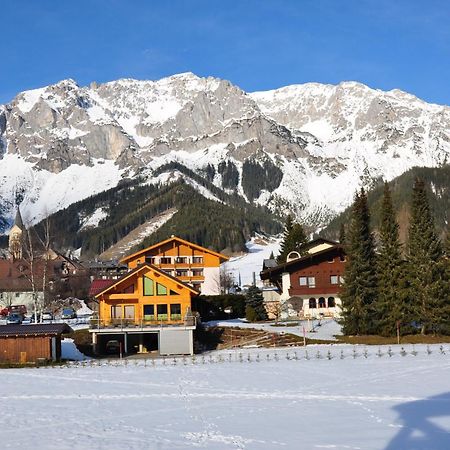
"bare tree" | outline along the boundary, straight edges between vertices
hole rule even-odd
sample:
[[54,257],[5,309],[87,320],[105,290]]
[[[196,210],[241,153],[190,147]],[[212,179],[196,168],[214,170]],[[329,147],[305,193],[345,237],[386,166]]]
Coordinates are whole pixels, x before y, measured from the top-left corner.
[[43,309],[48,306],[47,290],[48,284],[48,272],[50,256],[50,246],[51,242],[50,225],[50,221],[48,215],[44,221],[42,236],[38,233],[36,233],[38,239],[42,247],[43,252],[42,257],[43,262],[44,260],[42,275],[43,298],[42,301],[40,314],[42,318]]
[[219,278],[220,292],[223,294],[228,294],[235,284],[234,276],[233,276],[232,272],[228,271],[227,270],[226,265],[222,265],[220,269]]
[[27,278],[30,283],[32,294],[33,305],[34,313],[34,320],[36,324],[38,321],[38,294],[37,290],[35,269],[36,263],[36,256],[35,249],[31,233],[31,227],[27,226],[25,231],[26,235],[26,239],[24,247],[25,253],[25,259],[29,265],[29,270],[24,272],[24,276]]
[[[29,265],[29,271],[24,271],[24,275],[28,280],[30,284],[32,295],[34,314],[34,320],[37,324],[39,317],[41,322],[44,310],[48,302],[47,290],[48,284],[48,272],[50,256],[51,230],[49,217],[44,220],[42,235],[35,230],[30,223],[26,228],[26,238],[24,247],[25,253],[25,260]],[[42,288],[42,299],[39,295],[39,288]]]

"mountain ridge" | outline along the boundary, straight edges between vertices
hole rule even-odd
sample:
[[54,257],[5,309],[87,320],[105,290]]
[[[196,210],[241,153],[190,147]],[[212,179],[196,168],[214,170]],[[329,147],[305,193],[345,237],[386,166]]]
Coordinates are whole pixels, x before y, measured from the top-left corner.
[[[150,183],[161,183],[166,174],[155,175],[159,168],[175,160],[203,177],[210,166],[214,171],[211,181],[217,188],[236,192],[247,202],[266,206],[280,214],[292,213],[309,227],[321,227],[349,205],[355,190],[362,186],[370,188],[381,179],[391,180],[414,166],[440,166],[448,162],[450,151],[450,107],[428,103],[400,90],[383,91],[375,90],[357,82],[344,82],[337,85],[310,83],[289,86],[270,91],[247,93],[228,81],[213,77],[201,78],[189,72],[154,81],[123,79],[81,87],[72,78],[53,85],[20,93],[8,104],[0,106],[0,171],[4,175],[0,182],[0,228],[5,232],[13,216],[16,204],[20,204],[27,222],[37,223],[44,217],[87,197],[116,186],[122,180],[140,175]],[[218,168],[224,162],[228,164],[236,182],[230,185]],[[275,171],[272,166],[282,171],[280,184],[269,182]],[[254,189],[249,181],[253,173],[256,181]]]

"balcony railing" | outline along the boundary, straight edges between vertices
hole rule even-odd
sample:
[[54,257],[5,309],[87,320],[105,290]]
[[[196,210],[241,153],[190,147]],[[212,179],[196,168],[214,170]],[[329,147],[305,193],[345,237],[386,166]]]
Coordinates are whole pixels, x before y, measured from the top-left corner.
[[180,315],[174,315],[169,319],[167,315],[164,318],[159,315],[157,320],[137,319],[127,319],[123,318],[115,319],[90,319],[90,329],[92,330],[99,329],[97,330],[108,329],[127,330],[153,328],[160,328],[168,326],[196,326],[196,316],[189,316],[182,320]]

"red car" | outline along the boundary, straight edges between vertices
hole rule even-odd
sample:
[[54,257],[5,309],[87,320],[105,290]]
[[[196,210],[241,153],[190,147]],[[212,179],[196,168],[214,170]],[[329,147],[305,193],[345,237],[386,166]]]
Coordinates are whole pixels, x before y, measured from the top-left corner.
[[7,316],[12,313],[18,314],[22,316],[25,316],[27,312],[27,309],[25,305],[11,305],[0,310],[0,316],[6,317]]

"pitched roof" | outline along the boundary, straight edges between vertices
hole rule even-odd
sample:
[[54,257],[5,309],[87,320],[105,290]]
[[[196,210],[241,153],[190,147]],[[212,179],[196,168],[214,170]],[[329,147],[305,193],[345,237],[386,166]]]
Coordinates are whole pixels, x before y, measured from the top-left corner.
[[18,226],[21,229],[25,228],[24,227],[22,217],[20,212],[20,208],[18,207],[15,219],[14,225]]
[[334,246],[340,244],[336,241],[330,240],[326,238],[320,237],[317,238],[312,240],[302,245],[299,250],[307,250],[321,244],[325,243]]
[[221,253],[215,252],[211,250],[194,243],[188,241],[183,239],[176,236],[171,236],[171,237],[163,241],[157,243],[144,249],[125,257],[120,260],[121,263],[125,263],[130,260],[140,256],[160,246],[173,241],[176,241],[182,244],[193,247],[206,253],[209,253],[218,257],[223,261],[227,261],[229,258]]
[[308,254],[304,256],[285,263],[280,264],[275,267],[266,269],[260,272],[260,276],[262,280],[268,279],[272,276],[275,276],[285,272],[295,271],[296,267],[300,265],[306,265],[309,263],[313,263],[328,253],[337,251],[344,252],[343,246],[339,244],[335,244],[335,245],[314,253]]
[[0,326],[0,337],[17,336],[25,336],[48,335],[57,335],[69,333],[73,331],[72,328],[65,323],[53,323],[51,324],[12,324],[4,325]]
[[95,296],[99,293],[106,289],[108,287],[115,283],[116,280],[110,279],[94,279],[91,284],[90,287],[88,295],[91,297]]
[[[8,259],[0,259],[0,291],[13,292],[26,292],[32,290],[30,264],[27,260],[17,260],[13,261]],[[42,283],[44,267],[44,262],[41,260],[34,262],[33,270],[35,286],[38,291],[42,289]],[[48,268],[48,275],[51,279],[53,269],[50,265]]]
[[140,265],[131,271],[125,274],[120,278],[116,280],[113,280],[113,284],[112,284],[96,294],[95,296],[97,299],[101,295],[106,293],[113,288],[121,283],[144,269],[152,269],[160,275],[164,277],[172,280],[186,288],[196,295],[200,294],[200,292],[177,278],[167,273],[153,265],[147,263]]

